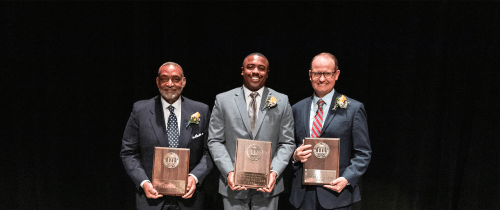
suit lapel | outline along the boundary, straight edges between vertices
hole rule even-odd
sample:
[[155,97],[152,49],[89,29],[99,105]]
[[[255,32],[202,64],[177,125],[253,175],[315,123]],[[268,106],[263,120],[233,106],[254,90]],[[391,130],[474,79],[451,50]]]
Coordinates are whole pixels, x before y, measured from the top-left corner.
[[[265,108],[265,103],[268,97],[270,97],[272,94],[267,87],[264,87],[263,95],[262,96],[260,105],[259,109],[258,118],[255,125],[255,129],[252,135],[255,137],[258,132],[259,131],[262,124],[263,120],[269,109],[270,108]],[[277,103],[278,105],[278,102]]]
[[168,147],[168,141],[166,133],[166,125],[162,106],[161,101],[161,96],[158,96],[155,100],[154,107],[152,107],[151,111],[150,122],[155,133],[157,138],[158,143],[155,145],[159,145],[163,147]]
[[337,109],[337,110],[333,110],[334,105],[337,97],[341,96],[341,94],[336,91],[335,92],[333,96],[332,101],[330,103],[330,107],[328,111],[328,115],[325,121],[321,130],[321,132],[320,136],[322,136],[324,132],[323,132],[329,125],[335,116],[336,115],[338,108]]
[[188,124],[191,114],[194,114],[194,112],[189,105],[181,96],[181,101],[182,99],[181,106],[181,119],[180,117],[181,122],[180,126],[179,143],[179,148],[187,148],[187,144],[188,146],[190,139],[191,141],[191,136],[190,136],[192,128],[191,126],[185,126]]
[[305,130],[306,134],[305,135],[306,137],[310,137],[310,121],[311,105],[313,100],[311,99],[314,97],[311,97],[306,100],[306,106],[304,110],[305,110],[302,117],[303,117],[302,122],[307,122],[303,125],[305,126]]
[[234,99],[244,125],[247,131],[253,139],[254,138],[252,133],[251,130],[249,123],[248,110],[247,112],[246,104],[243,91],[243,87],[242,87],[240,92],[235,94],[235,95]]

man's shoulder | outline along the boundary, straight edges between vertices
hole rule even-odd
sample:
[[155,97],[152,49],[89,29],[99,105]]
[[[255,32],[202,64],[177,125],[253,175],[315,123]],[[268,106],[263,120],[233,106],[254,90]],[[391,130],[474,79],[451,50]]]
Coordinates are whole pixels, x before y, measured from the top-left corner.
[[292,107],[292,109],[294,109],[305,106],[306,104],[307,106],[307,101],[310,101],[311,100],[311,96],[310,96],[308,97],[307,97],[294,104]]
[[159,96],[155,96],[155,97],[148,99],[136,101],[134,104],[134,108],[139,109],[141,109],[150,107],[154,105],[155,101]]
[[217,98],[226,98],[237,95],[242,93],[242,87],[238,87],[233,89],[217,94],[216,97]]
[[[346,97],[346,101],[348,101],[350,106],[354,107],[358,107],[363,106],[363,103],[360,102],[354,99],[344,95]],[[334,100],[336,100],[335,98]]]
[[189,106],[196,108],[204,109],[208,109],[208,105],[204,103],[197,101],[187,98],[188,97],[181,96],[184,101],[183,102],[187,104],[189,104]]
[[274,90],[275,89],[269,88],[268,87],[269,93],[273,96],[275,96],[278,100],[283,99],[284,99],[288,100],[288,96],[287,95]]

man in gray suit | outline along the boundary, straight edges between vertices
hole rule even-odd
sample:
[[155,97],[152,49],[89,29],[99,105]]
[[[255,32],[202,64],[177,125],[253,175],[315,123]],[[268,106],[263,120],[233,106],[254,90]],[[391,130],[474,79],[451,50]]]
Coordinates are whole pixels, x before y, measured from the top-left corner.
[[[252,53],[243,60],[242,74],[244,82],[243,87],[239,87],[217,95],[210,122],[209,128],[208,145],[214,161],[221,173],[219,184],[219,192],[223,197],[224,209],[277,209],[278,201],[278,194],[284,190],[282,174],[295,148],[293,137],[293,119],[291,107],[287,96],[264,86],[269,73],[269,64],[267,58],[259,53]],[[272,154],[271,171],[267,187],[256,190],[234,185],[234,168],[236,144],[237,138],[258,140],[272,142]],[[278,103],[266,103],[266,101],[274,101],[275,98]]]

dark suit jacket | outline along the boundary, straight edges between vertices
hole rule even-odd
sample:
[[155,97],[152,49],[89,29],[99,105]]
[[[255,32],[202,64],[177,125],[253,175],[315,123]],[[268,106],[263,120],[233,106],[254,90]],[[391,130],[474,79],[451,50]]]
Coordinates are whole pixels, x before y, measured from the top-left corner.
[[[320,138],[340,138],[340,157],[339,172],[340,176],[346,178],[350,185],[346,186],[341,193],[337,193],[320,186],[316,186],[317,195],[320,205],[324,208],[331,209],[349,205],[361,199],[359,188],[357,184],[360,178],[366,170],[371,158],[371,147],[368,134],[368,129],[366,115],[363,104],[350,98],[346,98],[351,103],[345,108],[339,108],[332,110],[337,97],[342,95],[335,91],[328,114],[321,131]],[[297,148],[302,144],[302,140],[306,137],[310,137],[310,132],[309,125],[312,97],[308,97],[292,106],[292,108],[295,124],[295,141]],[[303,170],[302,165],[300,161],[293,164],[294,173],[290,201],[296,208],[299,208],[304,198],[306,187],[302,185]]]
[[[143,180],[152,180],[152,170],[154,151],[154,146],[163,147],[168,147],[169,143],[166,130],[166,125],[160,95],[151,99],[139,101],[135,103],[124,133],[122,141],[122,147],[120,155],[125,168],[127,172],[137,187],[136,200],[138,209],[160,209],[165,198],[153,199],[147,199],[140,185]],[[210,117],[209,107],[205,104],[181,96],[181,115],[179,119],[181,119],[179,141],[179,148],[190,148],[190,154],[189,169],[191,174],[195,175],[199,181],[195,193],[192,198],[188,199],[176,198],[179,202],[181,209],[198,209],[203,196],[198,196],[199,192],[199,187],[206,175],[209,173],[213,166],[206,143],[206,139],[208,135],[208,125]],[[191,115],[197,112],[201,114],[199,124],[190,124],[186,127]]]

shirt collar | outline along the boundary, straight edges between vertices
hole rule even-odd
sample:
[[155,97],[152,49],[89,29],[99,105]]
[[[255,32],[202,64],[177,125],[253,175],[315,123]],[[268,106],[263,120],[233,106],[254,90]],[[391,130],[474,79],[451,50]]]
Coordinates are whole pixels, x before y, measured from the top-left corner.
[[181,97],[183,96],[181,96],[172,104],[169,103],[160,95],[163,108],[163,109],[167,109],[171,104],[174,108],[174,110],[180,110],[181,106],[181,99],[182,101]]
[[[325,103],[325,105],[330,103],[332,101],[335,90],[333,88],[332,91],[326,95],[322,98],[321,98]],[[319,99],[320,99],[314,92],[313,97],[313,104],[316,105]]]
[[[244,92],[245,98],[248,98],[253,91],[252,91],[245,87],[245,85],[243,85]],[[258,90],[254,92],[258,92],[260,94],[258,95],[262,97],[263,91],[265,86],[262,87]]]

